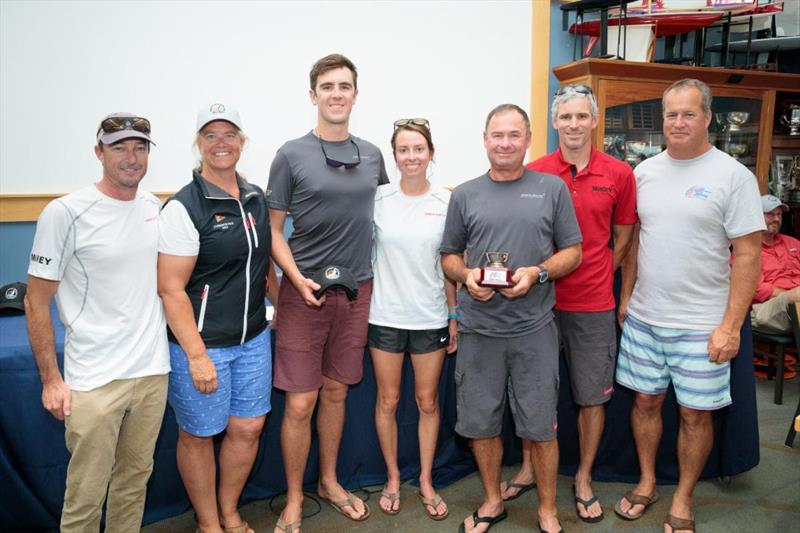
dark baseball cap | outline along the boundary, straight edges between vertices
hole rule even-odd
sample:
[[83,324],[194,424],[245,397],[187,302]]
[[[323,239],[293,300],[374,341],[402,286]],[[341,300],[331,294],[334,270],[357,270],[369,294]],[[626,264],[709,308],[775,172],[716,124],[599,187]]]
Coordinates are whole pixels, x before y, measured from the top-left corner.
[[334,288],[340,288],[344,289],[349,300],[351,301],[356,299],[358,295],[358,285],[355,277],[350,270],[340,266],[334,265],[327,265],[313,274],[312,279],[321,287],[313,294],[319,299],[328,290]]
[[20,282],[16,282],[0,287],[0,313],[16,314],[20,312],[24,313],[24,298],[27,288],[27,284]]

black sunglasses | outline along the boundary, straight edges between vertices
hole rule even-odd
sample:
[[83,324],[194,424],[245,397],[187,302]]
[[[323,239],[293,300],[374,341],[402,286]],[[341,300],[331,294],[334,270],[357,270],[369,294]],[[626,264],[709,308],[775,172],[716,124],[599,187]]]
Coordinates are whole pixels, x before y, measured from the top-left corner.
[[359,165],[361,161],[360,151],[357,144],[352,139],[349,139],[350,143],[355,147],[357,158],[357,162],[343,162],[329,157],[325,150],[324,143],[320,136],[318,138],[323,154],[326,159],[326,164],[332,167],[337,168],[344,166],[345,169],[351,169]]
[[569,92],[573,92],[586,95],[593,95],[591,88],[585,85],[579,84],[577,85],[568,85],[560,87],[556,92],[554,96],[560,96]]
[[101,130],[106,133],[113,133],[126,130],[132,130],[147,134],[151,133],[151,126],[148,119],[141,117],[110,117],[103,120],[100,125],[98,132]]
[[407,125],[412,124],[429,128],[429,121],[424,118],[409,118],[405,119],[401,119],[394,121],[394,129]]

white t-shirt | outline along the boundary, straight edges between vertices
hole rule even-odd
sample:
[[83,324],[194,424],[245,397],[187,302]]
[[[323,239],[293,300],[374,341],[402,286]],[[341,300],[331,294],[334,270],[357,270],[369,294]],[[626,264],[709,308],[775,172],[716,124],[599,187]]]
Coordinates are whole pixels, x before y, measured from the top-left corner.
[[628,310],[634,317],[652,325],[675,328],[709,330],[720,324],[727,304],[730,285],[730,244],[732,239],[765,229],[757,181],[749,170],[727,154],[714,148],[692,160],[675,160],[665,151],[636,166],[637,204],[641,227],[639,243],[637,280]]
[[170,255],[183,256],[198,256],[200,246],[200,236],[184,205],[180,201],[174,200],[166,204],[160,213],[159,228],[159,251]]
[[379,186],[375,197],[373,265],[374,277],[369,320],[371,324],[401,329],[420,330],[447,327],[447,304],[444,291],[444,281],[439,250],[441,243],[450,195],[446,189],[430,190],[421,196],[406,196],[397,184],[392,183]]
[[39,218],[28,268],[29,275],[59,282],[56,299],[60,317],[66,328],[64,363],[64,379],[72,390],[91,391],[114,380],[166,374],[170,371],[165,320],[161,301],[157,293],[157,265],[159,201],[153,194],[140,191],[133,201],[122,201],[107,197],[93,185],[48,203]]

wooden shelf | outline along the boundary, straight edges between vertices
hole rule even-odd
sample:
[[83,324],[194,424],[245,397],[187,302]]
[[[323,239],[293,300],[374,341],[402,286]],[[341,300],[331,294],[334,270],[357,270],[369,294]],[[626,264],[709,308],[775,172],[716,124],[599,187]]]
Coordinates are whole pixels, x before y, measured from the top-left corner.
[[800,150],[800,136],[774,135],[772,139],[772,149],[795,149]]
[[[628,106],[654,100],[660,102],[664,90],[675,81],[686,78],[700,79],[709,85],[715,100],[712,104],[712,112],[729,104],[722,99],[732,98],[750,100],[751,121],[735,134],[746,138],[738,142],[747,142],[750,150],[743,162],[753,170],[763,195],[767,191],[773,149],[800,150],[800,136],[777,135],[773,140],[773,129],[778,128],[776,114],[783,112],[777,105],[789,100],[800,99],[800,75],[772,72],[648,63],[591,58],[587,58],[554,68],[553,72],[562,84],[585,84],[591,88],[597,99],[599,110],[599,123],[593,135],[594,146],[603,151],[605,132],[634,137],[643,132],[631,129],[628,114],[615,106]],[[606,131],[606,114],[611,109],[615,109],[609,117],[611,127]],[[712,141],[717,138],[719,132],[713,131],[709,133]],[[652,132],[660,129],[660,120],[656,120]]]

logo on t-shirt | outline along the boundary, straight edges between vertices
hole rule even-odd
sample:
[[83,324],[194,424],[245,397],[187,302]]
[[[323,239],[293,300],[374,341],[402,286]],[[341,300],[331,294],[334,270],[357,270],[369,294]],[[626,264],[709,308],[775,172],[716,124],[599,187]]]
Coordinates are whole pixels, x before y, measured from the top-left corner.
[[541,199],[545,197],[544,193],[539,194],[535,193],[521,193],[519,198],[534,198]]
[[613,185],[604,186],[600,186],[594,185],[596,186],[592,186],[592,191],[595,192],[607,193],[611,193],[615,190]]
[[32,253],[30,256],[32,262],[47,265],[52,261],[52,258],[48,258],[40,255],[34,254]]
[[693,186],[686,191],[685,196],[688,198],[695,198],[705,200],[711,195],[712,191],[704,187],[695,185],[697,186]]
[[334,280],[339,278],[341,274],[338,268],[334,267],[331,267],[325,270],[325,278],[330,280]]

